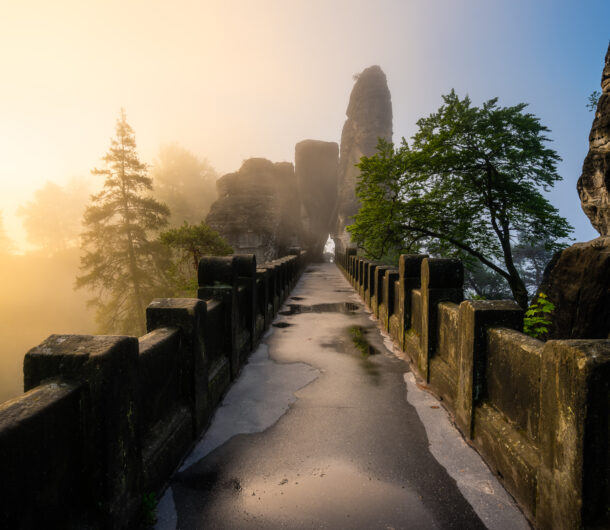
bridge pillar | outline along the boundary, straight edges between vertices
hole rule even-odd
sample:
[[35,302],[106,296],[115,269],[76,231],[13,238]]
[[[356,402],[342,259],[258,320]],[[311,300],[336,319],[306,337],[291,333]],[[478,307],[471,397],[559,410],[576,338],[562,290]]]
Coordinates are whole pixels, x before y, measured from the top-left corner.
[[421,274],[422,316],[419,358],[417,364],[423,378],[429,383],[429,359],[433,355],[437,342],[438,304],[443,301],[459,303],[463,300],[463,265],[460,259],[439,259],[423,258],[421,268]]
[[218,299],[222,302],[224,313],[224,330],[227,340],[231,373],[232,378],[236,377],[240,368],[237,334],[237,264],[232,256],[208,256],[201,258],[198,269],[198,298],[203,300]]
[[71,382],[83,383],[86,389],[80,404],[81,412],[81,424],[74,429],[82,429],[83,437],[82,457],[83,475],[88,483],[85,492],[80,492],[90,504],[90,510],[97,512],[107,528],[127,528],[140,508],[142,473],[142,452],[138,426],[138,341],[137,337],[117,336],[51,335],[42,343],[28,352],[24,359],[24,388],[26,392],[53,378]]
[[402,254],[399,259],[399,281],[400,285],[399,296],[399,334],[398,341],[404,351],[405,345],[405,333],[411,326],[411,321],[412,309],[411,311],[412,298],[411,291],[421,288],[421,266],[423,259],[429,257],[426,255],[410,254]]

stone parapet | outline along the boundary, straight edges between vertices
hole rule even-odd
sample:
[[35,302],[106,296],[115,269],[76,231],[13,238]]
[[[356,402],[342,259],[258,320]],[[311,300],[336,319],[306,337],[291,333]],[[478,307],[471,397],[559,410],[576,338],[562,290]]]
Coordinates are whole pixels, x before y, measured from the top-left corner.
[[[610,380],[610,340],[553,340],[545,343],[522,334],[523,312],[514,301],[463,300],[463,266],[458,260],[432,259],[425,256],[402,255],[397,270],[368,262],[369,288],[360,293],[384,330],[389,331],[395,342],[411,359],[412,367],[440,398],[455,418],[458,427],[498,475],[535,527],[543,529],[607,528],[610,505],[610,447],[608,439]],[[346,253],[337,255],[336,263],[358,291],[362,259]]]
[[306,253],[294,247],[289,256],[257,267],[254,255],[201,258],[198,274],[198,299],[153,299],[146,312],[148,334],[141,337],[70,335],[53,335],[27,353],[24,360],[24,395],[0,405],[0,466],[4,478],[0,485],[0,528],[125,528],[137,526],[144,494],[159,494],[192,445],[207,428],[212,415],[232,379],[236,376],[307,264]]

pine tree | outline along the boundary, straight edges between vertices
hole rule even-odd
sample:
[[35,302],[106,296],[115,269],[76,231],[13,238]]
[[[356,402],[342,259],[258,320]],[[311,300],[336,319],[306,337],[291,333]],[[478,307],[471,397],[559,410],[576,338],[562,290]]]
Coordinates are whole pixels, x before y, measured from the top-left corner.
[[147,166],[138,159],[134,132],[127,122],[122,108],[109,151],[103,158],[105,169],[93,169],[91,174],[105,177],[103,190],[94,196],[84,215],[83,224],[85,228],[82,238],[81,276],[77,278],[77,288],[88,287],[97,292],[97,297],[89,302],[97,308],[97,319],[101,332],[140,334],[145,332],[145,308],[151,299],[164,293],[166,286],[163,271],[167,268],[168,252],[156,238],[157,232],[168,224],[169,208],[151,197],[152,179],[147,176]]

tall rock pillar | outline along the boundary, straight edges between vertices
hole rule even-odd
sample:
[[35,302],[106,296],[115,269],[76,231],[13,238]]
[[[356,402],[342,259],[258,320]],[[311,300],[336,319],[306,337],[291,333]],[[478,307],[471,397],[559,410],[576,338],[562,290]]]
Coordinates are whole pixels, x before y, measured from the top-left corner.
[[545,293],[555,306],[555,310],[551,317],[552,322],[547,339],[604,339],[610,336],[610,246],[610,45],[606,55],[601,83],[602,94],[599,100],[589,139],[590,148],[583,164],[582,172],[577,185],[582,207],[595,229],[600,233],[600,237],[586,243],[577,243],[562,251],[560,255],[555,257],[547,267],[539,291]]
[[355,191],[359,170],[355,166],[363,156],[371,156],[375,153],[379,136],[388,140],[392,140],[392,104],[385,74],[379,66],[375,65],[367,68],[358,75],[350,96],[348,107],[346,112],[347,118],[343,128],[341,139],[338,179],[338,194],[335,230],[333,236],[337,251],[342,252],[350,245],[350,236],[346,231],[346,226],[352,223],[351,217],[357,213],[359,206]]
[[337,192],[337,177],[339,157],[339,148],[337,143],[314,140],[303,140],[295,145],[295,172],[299,190],[300,198],[304,208],[303,220],[306,237],[306,244],[310,258],[316,261],[322,261],[323,249],[329,235],[334,230],[335,220],[333,216],[336,208]]
[[601,83],[602,93],[597,106],[595,117],[589,137],[589,151],[583,165],[582,174],[578,180],[577,187],[583,209],[594,227],[603,236],[610,236],[610,44],[605,59],[605,66],[603,71]]

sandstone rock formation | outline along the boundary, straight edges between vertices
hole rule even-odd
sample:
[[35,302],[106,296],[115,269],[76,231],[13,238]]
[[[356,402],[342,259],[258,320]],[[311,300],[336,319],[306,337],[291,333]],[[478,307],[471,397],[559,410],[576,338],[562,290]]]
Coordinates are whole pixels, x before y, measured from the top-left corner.
[[335,229],[335,210],[337,198],[337,177],[339,158],[339,148],[337,143],[312,140],[304,140],[295,145],[295,170],[299,193],[303,206],[303,221],[305,233],[305,245],[310,253],[311,258],[317,261],[323,259],[323,250],[329,234]]
[[546,339],[580,339],[609,338],[610,330],[610,49],[609,45],[601,83],[602,91],[589,139],[590,146],[577,187],[583,209],[596,229],[602,236],[586,243],[577,243],[566,249],[553,259],[547,267],[539,292],[544,292],[555,306],[555,310],[551,316],[552,324]]
[[590,148],[583,165],[582,174],[578,181],[577,187],[583,209],[596,230],[603,236],[610,236],[610,45],[605,58],[605,67],[603,71],[601,84],[602,92],[597,108],[589,139]]
[[236,253],[254,253],[259,264],[287,254],[288,248],[295,246],[300,246],[302,237],[301,207],[293,165],[287,162],[274,163],[263,158],[252,158],[245,161],[239,171],[225,175],[217,181],[218,199],[212,206],[205,221],[227,240]]
[[337,220],[333,237],[337,250],[342,252],[349,245],[350,237],[344,228],[351,223],[350,217],[357,213],[359,206],[355,191],[359,171],[354,165],[359,162],[362,156],[372,156],[375,152],[379,137],[392,140],[392,110],[391,97],[387,84],[386,76],[379,66],[375,65],[367,68],[358,76],[351,93],[346,113],[347,119],[344,125],[341,138],[338,184]]
[[555,259],[548,266],[539,290],[547,295],[550,301],[555,304],[555,309],[551,317],[552,322],[547,339],[580,339],[609,338],[610,330],[610,237],[601,237],[586,243],[577,243],[566,249]]

